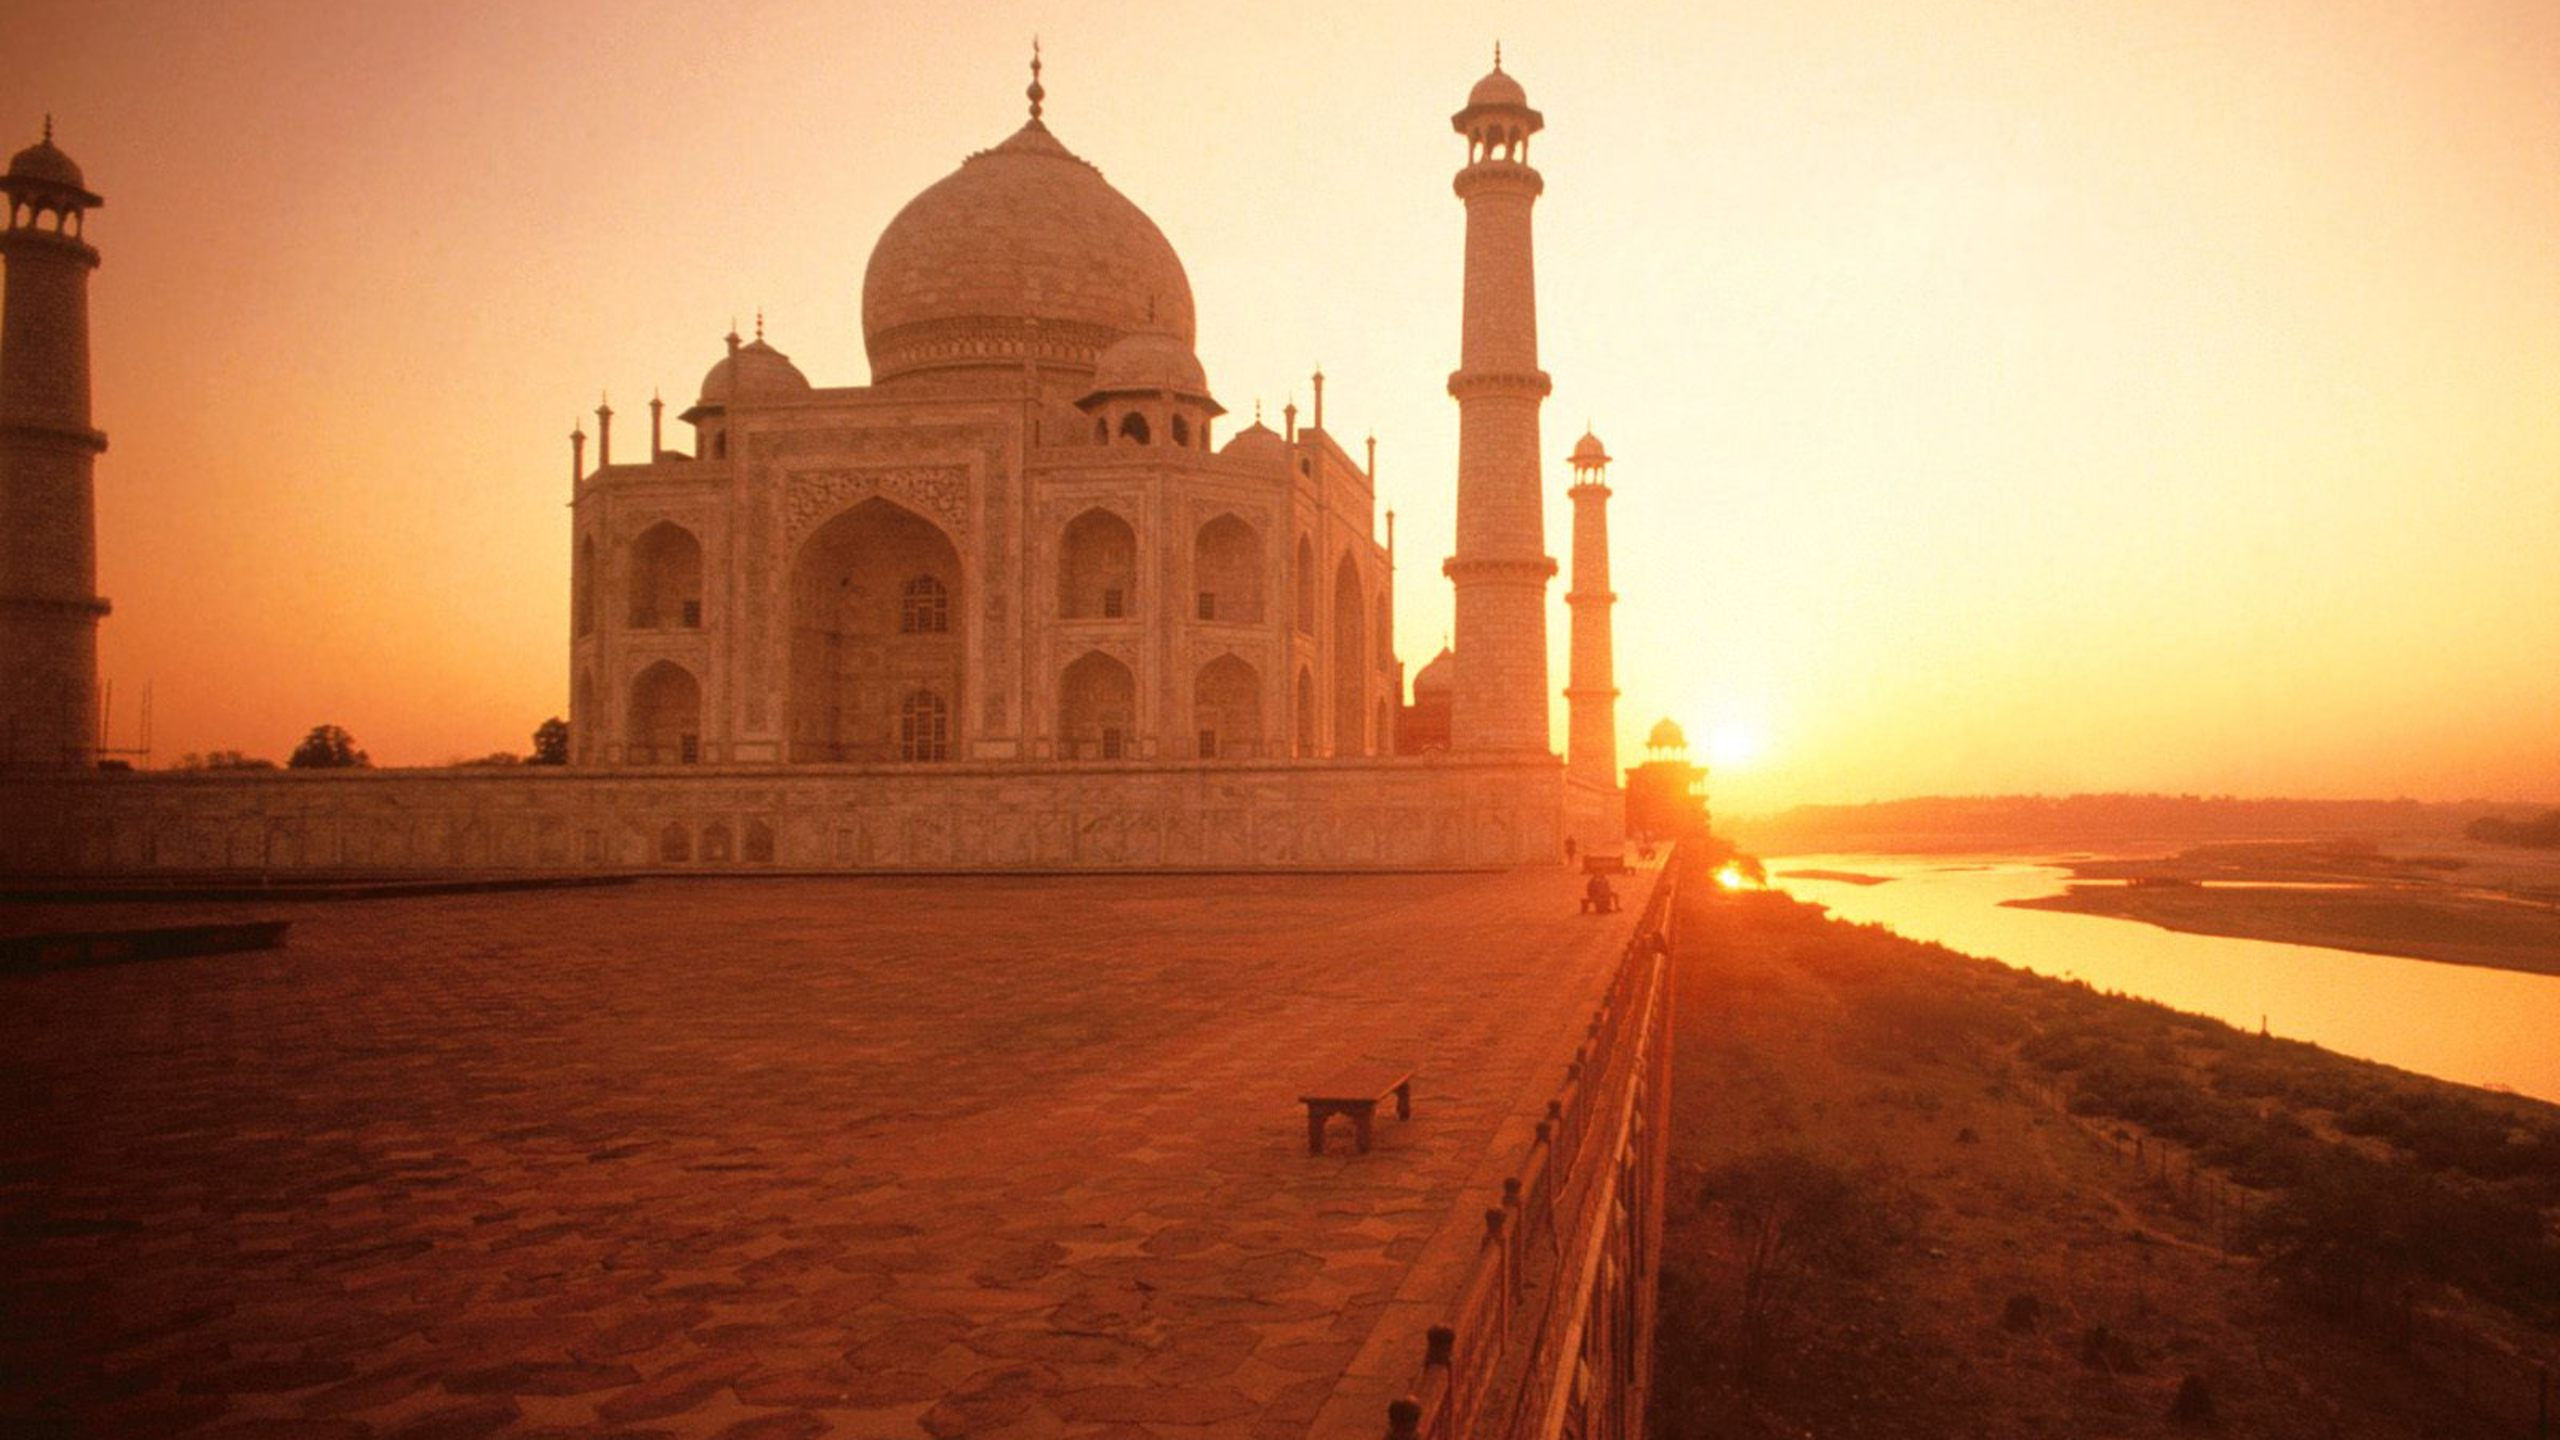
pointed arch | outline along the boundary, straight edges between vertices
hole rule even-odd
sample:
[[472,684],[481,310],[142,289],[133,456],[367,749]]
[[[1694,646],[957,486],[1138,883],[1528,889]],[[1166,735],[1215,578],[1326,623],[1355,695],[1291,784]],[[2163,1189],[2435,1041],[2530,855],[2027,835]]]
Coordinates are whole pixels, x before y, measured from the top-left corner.
[[1133,758],[1135,750],[1136,689],[1133,674],[1123,662],[1096,649],[1085,653],[1062,672],[1059,685],[1058,746],[1063,759],[1112,759]]
[[696,677],[682,665],[662,658],[642,670],[631,683],[625,739],[625,759],[632,764],[692,764],[701,759],[701,690]]
[[885,498],[873,497],[833,517],[805,540],[791,568],[791,645],[788,711],[790,758],[796,762],[886,762],[903,758],[900,705],[919,690],[940,697],[953,723],[946,739],[957,747],[957,718],[964,713],[966,602],[959,551],[943,531],[926,518]]
[[1112,510],[1097,507],[1084,512],[1068,523],[1061,535],[1059,569],[1059,616],[1066,619],[1121,618],[1136,614],[1137,544],[1135,533],[1128,521]]
[[1223,655],[1203,665],[1194,680],[1195,753],[1200,759],[1251,758],[1261,751],[1263,714],[1261,678],[1253,666],[1235,655]]
[[1295,731],[1293,753],[1299,758],[1312,758],[1317,752],[1317,730],[1318,716],[1315,683],[1311,670],[1301,665],[1296,678],[1295,691]]
[[1294,572],[1296,629],[1302,634],[1315,635],[1317,628],[1317,596],[1316,553],[1310,538],[1302,534],[1297,545]]
[[1196,615],[1199,620],[1219,623],[1260,624],[1264,618],[1264,567],[1261,536],[1253,527],[1232,513],[1222,513],[1201,526],[1195,537],[1193,570],[1197,600]]
[[1366,724],[1367,678],[1370,667],[1365,638],[1365,601],[1361,577],[1354,557],[1347,550],[1339,559],[1334,579],[1332,630],[1330,654],[1333,700],[1332,753],[1340,757],[1367,753]]
[[593,535],[581,537],[573,559],[573,637],[583,637],[594,632],[596,617],[597,551]]
[[632,542],[629,555],[627,625],[634,629],[699,628],[702,619],[703,557],[700,541],[689,529],[672,521],[661,521],[648,527]]

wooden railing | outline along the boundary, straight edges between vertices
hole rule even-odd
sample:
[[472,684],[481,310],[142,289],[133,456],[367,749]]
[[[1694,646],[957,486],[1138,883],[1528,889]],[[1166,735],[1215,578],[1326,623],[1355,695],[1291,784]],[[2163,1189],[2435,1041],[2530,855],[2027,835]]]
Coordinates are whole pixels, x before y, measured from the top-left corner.
[[1668,1015],[1669,926],[1680,857],[1675,850],[1658,880],[1517,1174],[1504,1180],[1498,1202],[1485,1209],[1481,1250],[1444,1321],[1429,1329],[1416,1386],[1388,1408],[1388,1440],[1532,1440],[1556,1411],[1555,1385],[1577,1357],[1563,1353],[1568,1337],[1578,1334],[1586,1292],[1567,1264],[1597,1241],[1592,1228],[1605,1225],[1622,1150],[1644,1123],[1637,1114],[1645,1068],[1659,1052]]

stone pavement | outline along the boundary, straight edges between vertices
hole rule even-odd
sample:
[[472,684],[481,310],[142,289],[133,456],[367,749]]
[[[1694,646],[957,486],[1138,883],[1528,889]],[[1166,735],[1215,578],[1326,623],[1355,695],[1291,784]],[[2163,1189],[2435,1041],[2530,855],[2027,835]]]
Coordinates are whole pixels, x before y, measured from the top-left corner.
[[[101,927],[276,913],[296,922],[287,950],[0,979],[0,1432],[12,1435],[461,1438],[498,1433],[708,1437],[1302,1437],[1323,1410],[1376,1434],[1441,1314],[1633,922],[1577,916],[1578,877],[1552,872],[1435,876],[666,880],[619,888],[290,906],[16,907],[10,928]],[[1307,1156],[1298,1087],[1362,1052],[1417,1060],[1413,1120],[1380,1119],[1378,1150]]]

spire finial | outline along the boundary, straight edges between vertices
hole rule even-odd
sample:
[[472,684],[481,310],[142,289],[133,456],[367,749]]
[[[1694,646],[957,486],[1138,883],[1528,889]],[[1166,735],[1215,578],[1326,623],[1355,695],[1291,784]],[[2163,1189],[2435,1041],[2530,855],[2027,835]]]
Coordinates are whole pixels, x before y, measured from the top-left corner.
[[1035,33],[1032,45],[1032,57],[1030,63],[1031,81],[1026,90],[1029,101],[1029,113],[1031,122],[1037,124],[1041,123],[1045,90],[1039,77],[1043,68],[1039,38]]
[[756,310],[755,327],[755,338],[758,343],[763,343],[765,336],[764,313],[760,305]]
[[1496,72],[1500,72],[1502,68],[1502,61],[1501,44],[1498,38],[1494,43],[1493,62],[1493,67]]
[[52,144],[54,124],[52,114],[47,111],[44,121],[43,143],[48,145]]

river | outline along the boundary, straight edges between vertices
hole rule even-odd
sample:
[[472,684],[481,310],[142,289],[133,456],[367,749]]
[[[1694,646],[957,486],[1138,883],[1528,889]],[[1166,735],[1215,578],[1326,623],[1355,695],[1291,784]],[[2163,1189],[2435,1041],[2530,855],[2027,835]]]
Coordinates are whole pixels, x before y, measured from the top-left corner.
[[[2013,857],[1827,854],[1786,856],[1766,863],[1772,884],[1801,899],[1822,903],[1843,920],[1879,923],[1907,937],[2160,1002],[2248,1028],[2313,1042],[2331,1050],[2468,1084],[2501,1087],[2560,1104],[2560,977],[2238,938],[2185,934],[2116,918],[2003,907],[2002,901],[2060,894],[2070,873],[2061,866]],[[1781,877],[1808,868],[1890,877],[1883,885]]]

